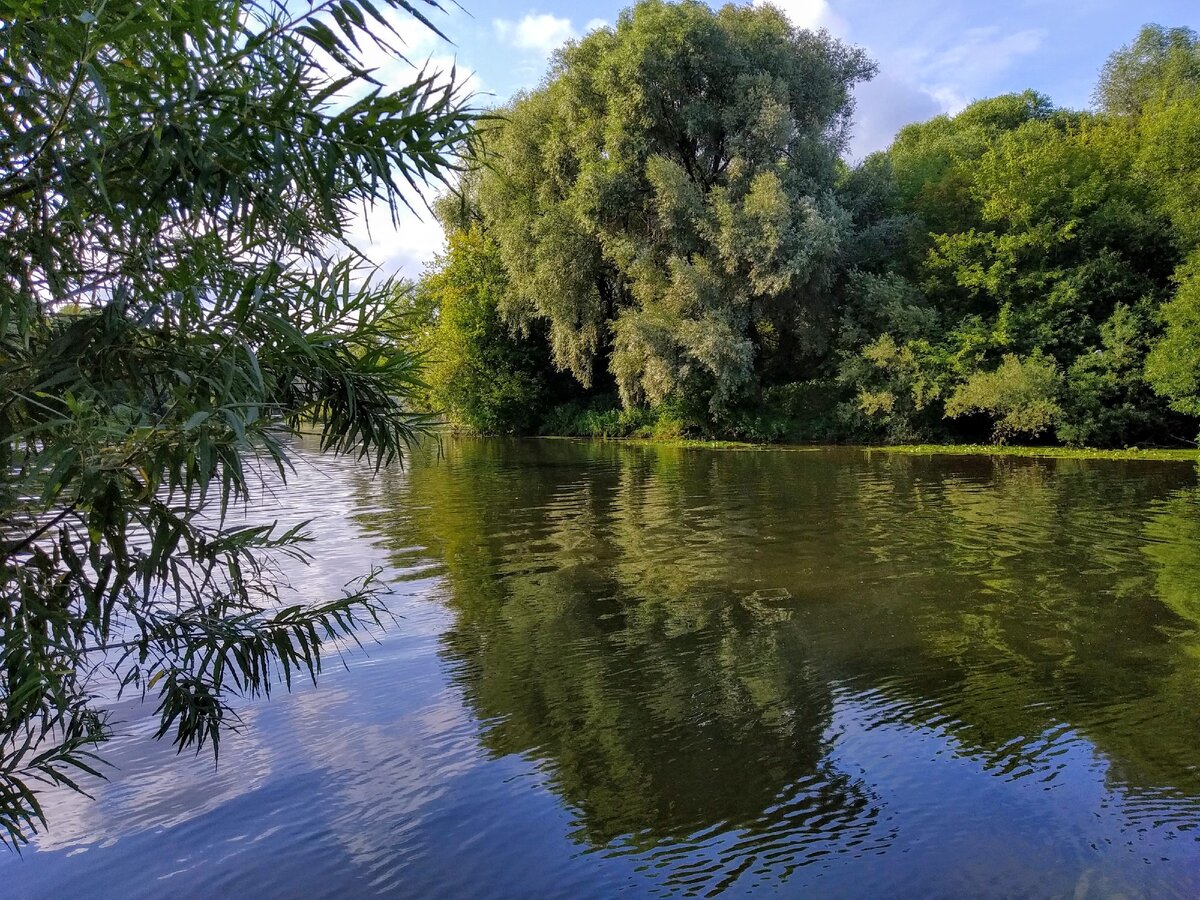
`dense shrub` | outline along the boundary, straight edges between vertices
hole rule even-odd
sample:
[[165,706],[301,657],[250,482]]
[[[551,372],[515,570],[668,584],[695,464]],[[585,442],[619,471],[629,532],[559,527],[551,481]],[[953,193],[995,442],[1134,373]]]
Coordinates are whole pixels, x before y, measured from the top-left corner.
[[1061,417],[1063,411],[1057,399],[1062,383],[1062,377],[1054,362],[1041,354],[1022,359],[1012,354],[1006,354],[997,370],[975,373],[950,396],[946,403],[946,416],[953,418],[975,412],[988,413],[994,420],[993,436],[999,443],[1017,435],[1038,436],[1050,430]]
[[425,341],[427,358],[426,374],[433,408],[453,423],[486,433],[527,433],[535,430],[546,405],[549,365],[544,343],[514,332],[502,320],[498,308],[508,284],[498,246],[475,225],[450,234],[447,253],[438,258],[416,289],[416,304],[430,319]]

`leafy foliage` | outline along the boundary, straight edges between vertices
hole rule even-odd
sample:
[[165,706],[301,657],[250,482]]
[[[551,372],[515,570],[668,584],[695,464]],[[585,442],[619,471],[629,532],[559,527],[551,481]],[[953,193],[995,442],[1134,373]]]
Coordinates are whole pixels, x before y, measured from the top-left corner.
[[0,284],[0,575],[0,839],[18,845],[45,824],[37,793],[47,782],[81,788],[77,773],[98,774],[96,750],[110,732],[99,696],[107,685],[157,698],[161,737],[170,736],[178,748],[218,748],[221,733],[236,717],[233,702],[320,672],[326,649],[384,611],[371,575],[332,600],[285,596],[275,573],[279,560],[304,557],[303,531],[238,523],[236,506],[251,496],[264,471],[287,477],[289,434],[315,426],[326,450],[368,456],[376,465],[397,457],[423,424],[404,403],[418,382],[416,355],[388,341],[388,284],[370,284],[364,262],[347,252],[346,230],[356,204],[382,201],[396,213],[408,187],[445,176],[474,117],[452,81],[424,72],[399,89],[380,84],[361,62],[369,45],[394,53],[398,16],[424,17],[432,2],[329,0],[299,14],[274,3],[224,0],[40,4],[7,2],[0,31]]
[[[895,180],[891,208],[877,208],[861,228],[904,233],[890,255],[860,256],[846,284],[840,344],[839,379],[857,394],[857,411],[866,418],[855,432],[892,440],[975,438],[971,411],[991,414],[997,440],[1049,432],[1068,443],[1108,446],[1174,438],[1177,423],[1145,375],[1147,353],[1157,336],[1159,310],[1170,295],[1172,271],[1186,242],[1157,182],[1144,176],[1150,157],[1143,122],[1055,110],[1044,98],[1028,93],[982,101],[958,114],[904,129],[885,157]],[[1055,368],[1065,380],[1059,386],[1050,371]],[[861,186],[849,180],[844,189],[859,191]]]
[[1104,67],[1094,97],[1103,110],[1113,113],[1127,115],[1142,113],[1147,105],[1174,94],[1192,92],[1200,82],[1200,38],[1193,29],[1185,27],[1167,28],[1154,24],[1145,26],[1134,41],[1111,56]]
[[1061,386],[1061,375],[1052,361],[1040,355],[1022,359],[1007,353],[996,371],[975,373],[947,399],[946,414],[951,418],[974,412],[990,413],[995,419],[994,437],[999,441],[1021,434],[1036,436],[1048,431],[1062,412],[1056,398]]
[[484,226],[500,247],[509,278],[501,312],[518,327],[545,322],[555,364],[588,388],[618,391],[625,405],[659,404],[681,394],[700,397],[716,420],[752,391],[764,369],[819,351],[829,323],[823,304],[847,218],[833,198],[834,174],[851,106],[850,88],[873,71],[863,54],[820,34],[793,29],[776,9],[727,6],[715,13],[702,3],[644,0],[621,14],[615,28],[600,29],[557,53],[545,86],[517,100],[485,143],[477,199]]
[[[852,109],[848,90],[873,69],[860,53],[822,35],[794,30],[773,10],[645,1],[556,56],[544,84],[505,110],[462,184],[460,213],[496,243],[505,278],[491,301],[512,332],[547,345],[553,367],[574,375],[577,395],[539,423],[543,432],[652,434],[662,409],[683,434],[761,440],[973,441],[1029,436],[1100,447],[1181,443],[1196,434],[1200,404],[1194,288],[1200,237],[1200,40],[1191,29],[1147,26],[1130,46],[1114,52],[1099,82],[1097,112],[1068,111],[1033,90],[980,100],[959,112],[903,127],[890,147],[852,167],[838,160]],[[628,416],[610,408],[616,394]]]
[[1157,206],[1168,215],[1181,243],[1188,248],[1200,247],[1200,76],[1192,90],[1149,106],[1137,121],[1137,130],[1140,137],[1140,150],[1136,163],[1138,173],[1153,189]]
[[482,232],[477,224],[450,234],[447,253],[436,261],[417,287],[418,304],[428,310],[432,328],[428,338],[428,378],[434,408],[445,411],[453,421],[479,431],[497,433],[531,431],[546,401],[549,361],[544,344],[512,333],[501,319],[498,306],[507,289],[507,278],[497,244]]
[[1193,254],[1186,265],[1181,267],[1179,275],[1180,286],[1177,294],[1162,310],[1166,328],[1163,338],[1154,345],[1146,364],[1146,375],[1157,391],[1171,400],[1173,407],[1181,412],[1200,417],[1200,252]]

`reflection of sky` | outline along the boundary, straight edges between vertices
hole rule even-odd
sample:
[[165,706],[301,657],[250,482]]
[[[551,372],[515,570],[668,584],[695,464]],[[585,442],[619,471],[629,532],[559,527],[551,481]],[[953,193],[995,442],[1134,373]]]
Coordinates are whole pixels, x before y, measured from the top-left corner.
[[[831,881],[864,896],[922,895],[971,897],[1002,893],[1007,896],[1137,896],[1152,886],[1171,895],[1195,895],[1200,886],[1197,854],[1188,831],[1199,822],[1197,809],[1173,828],[1137,831],[1129,826],[1143,818],[1137,801],[1110,792],[1105,780],[1107,766],[1088,741],[1070,732],[1053,734],[1053,753],[1035,762],[999,773],[938,727],[917,727],[887,721],[888,712],[872,704],[873,697],[841,696],[833,725],[832,756],[841,769],[871,774],[872,786],[896,833],[885,862],[832,874]],[[1126,866],[1114,866],[1110,849],[1126,850],[1141,862],[1157,864],[1140,879],[1130,883]],[[877,778],[881,760],[887,760],[884,779]],[[1076,836],[1069,848],[1059,839],[1065,835]],[[1169,819],[1169,803],[1162,803],[1158,811]]]
[[[962,739],[970,708],[911,683],[826,677],[833,700],[819,767],[794,784],[780,785],[777,800],[755,821],[719,824],[688,835],[629,835],[602,847],[588,847],[580,815],[559,796],[555,760],[542,746],[499,757],[480,744],[481,724],[466,704],[443,652],[442,634],[454,624],[454,612],[432,598],[446,594],[446,579],[428,576],[398,582],[394,609],[402,618],[378,642],[348,653],[348,670],[331,660],[321,684],[242,709],[247,729],[226,739],[218,767],[208,755],[176,757],[169,745],[149,740],[151,708],[122,703],[116,717],[126,723],[105,754],[115,765],[110,782],[94,785],[95,802],[66,792],[50,794],[46,807],[53,827],[21,859],[0,857],[0,883],[16,897],[260,895],[264,897],[392,893],[479,896],[530,895],[609,895],[623,888],[642,894],[724,886],[734,895],[784,883],[830,893],[979,895],[1003,890],[1017,894],[1200,893],[1200,853],[1193,832],[1200,820],[1194,799],[1126,788],[1087,735],[1061,723],[985,753]],[[297,588],[323,594],[389,557],[380,535],[363,536],[352,522],[366,514],[404,518],[406,509],[363,506],[371,482],[352,465],[324,463],[321,470],[301,464],[291,487],[264,508],[285,525],[316,512],[314,566],[295,576]],[[832,783],[849,784],[862,806],[850,816],[822,805]],[[951,513],[968,529],[971,497],[964,482],[951,480]],[[585,527],[567,535],[580,560],[588,558]],[[564,509],[589,492],[558,489],[551,494]],[[1051,503],[1024,483],[1023,502]],[[1129,861],[1151,864],[1132,882]],[[405,475],[388,476],[401,496]],[[1171,546],[1162,531],[1151,531],[1160,546]]]
[[[1080,886],[1101,895],[1156,886],[1200,890],[1195,861],[1176,845],[1192,838],[1168,828],[1135,835],[1120,825],[1138,813],[1104,787],[1105,765],[1086,741],[1072,736],[1034,777],[996,777],[939,729],[884,722],[886,711],[851,694],[839,694],[829,732],[829,767],[859,779],[869,778],[878,820],[855,848],[835,840],[769,844],[743,830],[714,829],[653,848],[654,869],[619,841],[599,855],[571,842],[573,812],[560,805],[536,759],[511,756],[489,761],[478,749],[473,719],[430,668],[407,665],[424,641],[403,641],[376,661],[403,679],[387,700],[387,721],[379,721],[379,695],[387,686],[358,667],[329,685],[278,702],[254,723],[271,748],[236,739],[218,770],[161,756],[147,760],[151,781],[139,765],[123,766],[114,791],[121,793],[130,778],[141,783],[120,802],[105,793],[71,836],[56,843],[67,850],[76,841],[88,849],[1,863],[18,896],[102,896],[207,895],[224,886],[240,895],[309,896],[397,891],[448,896],[511,896],[517,883],[527,895],[607,894],[623,887],[648,892],[681,888],[692,879],[709,889],[741,869],[728,885],[734,895],[779,883],[813,884],[831,893],[976,896],[1004,888],[1014,895],[1070,894]],[[1100,843],[1157,863],[1143,884],[1129,884]],[[1046,842],[1044,833],[1079,835],[1067,866],[1061,841]]]

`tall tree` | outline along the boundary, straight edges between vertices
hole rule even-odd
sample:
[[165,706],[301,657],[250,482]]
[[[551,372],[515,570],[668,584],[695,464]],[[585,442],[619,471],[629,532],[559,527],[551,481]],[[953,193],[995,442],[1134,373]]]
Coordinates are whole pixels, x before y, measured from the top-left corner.
[[1174,409],[1192,416],[1200,416],[1200,251],[1196,251],[1177,271],[1175,276],[1179,287],[1175,296],[1162,310],[1165,328],[1162,338],[1155,343],[1146,361],[1146,376],[1159,394],[1169,399]]
[[794,366],[823,350],[831,322],[826,290],[849,219],[832,195],[838,154],[844,146],[853,85],[874,71],[863,54],[821,34],[793,28],[779,10],[728,5],[715,12],[703,3],[644,0],[621,14],[615,28],[600,29],[556,54],[545,86],[516,100],[487,146],[489,167],[478,189],[486,226],[501,249],[511,281],[502,312],[518,326],[536,319],[547,322],[555,362],[588,386],[598,377],[611,377],[627,406],[687,394],[717,417],[753,389],[766,367],[783,360]]
[[0,17],[0,468],[0,839],[19,844],[44,823],[37,793],[46,782],[77,786],[78,772],[96,772],[94,752],[110,731],[96,693],[107,683],[157,698],[160,728],[179,748],[217,746],[234,697],[261,694],[301,673],[316,678],[325,644],[381,614],[380,598],[369,577],[340,598],[285,597],[272,574],[272,558],[303,555],[302,531],[239,526],[225,514],[253,493],[260,466],[287,475],[287,436],[312,422],[326,448],[386,461],[399,454],[419,426],[403,402],[415,378],[416,357],[386,341],[386,283],[372,283],[344,240],[355,206],[374,201],[399,211],[405,188],[445,174],[473,116],[452,80],[422,72],[401,88],[380,84],[364,63],[367,48],[397,54],[397,23],[437,5],[431,0],[328,0],[299,12],[270,0],[75,0],[54,4],[8,0]]
[[1138,175],[1150,186],[1158,209],[1168,216],[1173,227],[1173,243],[1186,256],[1174,273],[1175,296],[1161,310],[1163,333],[1153,344],[1146,360],[1145,376],[1157,393],[1169,399],[1173,410],[1200,416],[1200,296],[1195,279],[1200,272],[1200,35],[1188,28],[1165,29],[1154,25],[1144,28],[1134,43],[1111,56],[1101,83],[1101,97],[1108,102],[1108,94],[1133,98],[1137,102],[1106,103],[1119,112],[1130,113],[1140,148],[1136,163]]
[[1179,255],[1179,242],[1151,179],[1138,176],[1138,158],[1146,153],[1136,124],[1125,119],[1055,109],[1041,96],[1029,92],[976,102],[961,113],[904,129],[886,155],[895,179],[893,216],[916,216],[924,235],[890,258],[870,261],[874,269],[851,277],[840,342],[843,347],[842,382],[859,389],[853,407],[866,418],[853,424],[896,440],[944,435],[977,436],[976,422],[946,423],[942,415],[990,417],[994,436],[1050,434],[1074,444],[1118,445],[1166,438],[1174,422],[1165,402],[1155,397],[1144,376],[1145,360]]

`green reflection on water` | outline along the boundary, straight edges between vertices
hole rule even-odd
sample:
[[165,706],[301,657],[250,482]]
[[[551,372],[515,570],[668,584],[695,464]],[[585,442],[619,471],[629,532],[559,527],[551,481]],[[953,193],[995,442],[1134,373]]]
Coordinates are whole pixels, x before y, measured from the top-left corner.
[[[879,773],[847,767],[837,751],[846,729],[901,727],[934,730],[957,755],[975,760],[992,776],[1054,781],[1069,743],[1086,741],[1111,791],[1160,799],[1155,815],[1194,824],[1200,788],[1200,496],[1191,464],[972,457],[920,457],[833,450],[801,453],[730,452],[563,442],[462,441],[415,460],[413,473],[361,485],[377,509],[361,518],[403,566],[433,561],[455,622],[444,638],[444,655],[483,728],[484,746],[497,755],[519,753],[544,761],[561,798],[578,812],[578,838],[598,847],[620,838],[636,848],[710,829],[766,835],[790,850],[831,833],[844,848],[886,842],[892,824],[873,784]],[[929,785],[951,805],[965,784]]]

